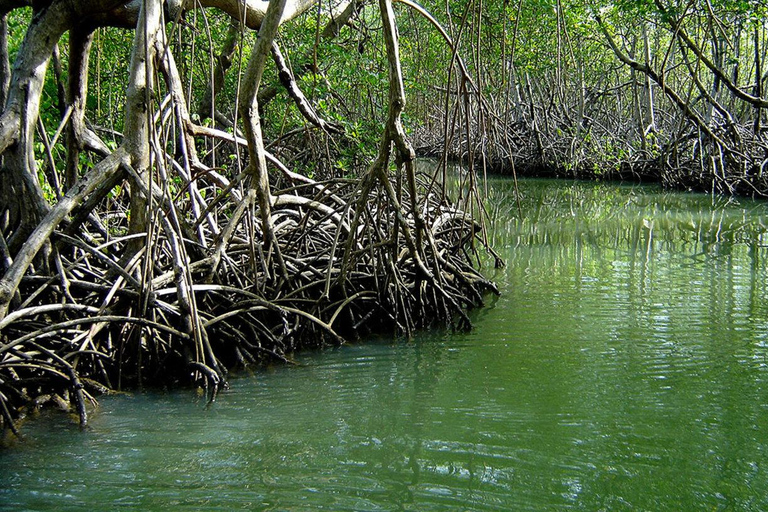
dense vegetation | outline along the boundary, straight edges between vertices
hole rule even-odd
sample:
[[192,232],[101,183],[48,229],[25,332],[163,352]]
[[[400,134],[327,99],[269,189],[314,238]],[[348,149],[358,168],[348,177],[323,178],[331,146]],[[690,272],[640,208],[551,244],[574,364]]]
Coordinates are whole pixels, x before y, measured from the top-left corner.
[[[469,101],[448,94],[420,96],[427,110],[418,112],[417,145],[426,150],[448,149],[453,156],[511,171],[585,177],[610,177],[657,180],[668,186],[763,196],[768,192],[765,173],[768,154],[765,138],[766,80],[766,6],[762,2],[637,0],[606,2],[509,0],[502,2],[466,2],[452,7],[457,26],[453,34],[461,41],[459,53],[466,54],[469,76],[483,93],[485,100]],[[456,72],[452,88],[460,91],[468,79]],[[421,56],[412,63],[419,70]]]
[[[478,271],[475,248],[483,239],[482,225],[472,218],[473,205],[479,204],[472,182],[463,187],[458,205],[447,196],[446,181],[416,174],[413,152],[401,120],[405,97],[394,10],[387,0],[364,10],[353,2],[331,17],[321,5],[295,40],[311,42],[285,53],[278,28],[316,4],[311,1],[238,2],[213,1],[187,12],[178,3],[153,0],[127,3],[94,0],[85,2],[56,1],[36,6],[31,19],[11,10],[9,23],[27,30],[17,50],[0,125],[0,149],[3,157],[0,307],[0,417],[7,427],[23,412],[53,401],[76,411],[83,425],[94,393],[131,386],[197,383],[214,399],[230,368],[285,356],[299,346],[337,343],[378,330],[405,334],[428,326],[470,327],[466,309],[482,304],[484,292],[496,290]],[[325,77],[318,40],[338,38],[343,19],[365,16],[378,27],[375,75],[376,98],[337,93]],[[325,95],[351,108],[380,101],[366,130],[327,115]],[[300,87],[285,56],[297,51],[306,60],[292,66],[306,76]],[[351,162],[361,163],[354,178],[338,171]],[[277,72],[266,73],[269,59]]]
[[[461,176],[457,194],[449,198],[446,159],[460,159],[471,169],[597,177],[650,178],[668,185],[763,196],[768,192],[765,98],[766,9],[760,2],[635,0],[611,3],[562,0],[452,0],[420,4],[405,0],[319,2],[312,0],[230,0],[111,0],[63,1],[0,0],[0,159],[0,421],[7,426],[27,408],[53,401],[74,407],[84,421],[91,392],[147,383],[195,382],[215,393],[229,368],[284,356],[299,345],[333,343],[377,329],[404,333],[432,325],[467,326],[466,308],[481,305],[483,292],[494,287],[479,274],[476,247],[485,245],[483,201],[474,171]],[[412,165],[416,151],[441,157],[443,172],[421,177]]]

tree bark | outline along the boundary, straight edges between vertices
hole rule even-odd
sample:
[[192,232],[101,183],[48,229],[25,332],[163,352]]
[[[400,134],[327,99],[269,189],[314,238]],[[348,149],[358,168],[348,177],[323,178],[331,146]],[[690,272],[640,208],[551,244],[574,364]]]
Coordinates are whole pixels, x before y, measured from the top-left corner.
[[[133,183],[131,187],[129,234],[133,234],[147,231],[149,219],[149,204],[151,200],[152,180],[150,169],[150,148],[149,135],[151,115],[151,105],[154,87],[155,69],[154,49],[162,28],[162,0],[146,0],[141,9],[134,40],[134,46],[131,59],[129,85],[126,97],[125,134],[123,145],[129,156],[131,165],[136,172],[141,183]],[[129,254],[137,252],[143,244],[142,240],[132,240],[128,250]],[[142,188],[151,192],[146,197],[142,191]]]
[[[70,54],[68,76],[67,102],[71,112],[67,130],[67,157],[65,173],[66,189],[71,188],[77,182],[80,152],[85,148],[85,134],[88,130],[85,125],[85,106],[88,83],[88,69],[90,53],[94,32],[75,29],[70,32]],[[105,146],[102,150],[108,151]]]
[[40,101],[47,67],[55,47],[62,34],[69,28],[70,9],[62,2],[56,2],[36,13],[31,22],[14,65],[6,105],[0,120],[0,153],[4,153],[4,165],[0,175],[0,191],[2,203],[8,207],[10,224],[16,230],[7,243],[12,253],[17,250],[34,227],[45,215],[49,209],[38,180],[34,156],[34,136],[39,114]]
[[0,109],[4,108],[7,99],[10,82],[11,72],[8,49],[8,32],[7,15],[4,15],[0,21]]

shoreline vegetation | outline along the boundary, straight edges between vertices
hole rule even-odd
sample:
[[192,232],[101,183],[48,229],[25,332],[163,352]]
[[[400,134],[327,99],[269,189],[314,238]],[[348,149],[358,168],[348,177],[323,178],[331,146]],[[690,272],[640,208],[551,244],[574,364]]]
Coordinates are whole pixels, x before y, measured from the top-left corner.
[[[768,198],[768,127],[766,123],[768,69],[765,64],[768,53],[768,5],[727,0],[682,2],[659,0],[628,0],[614,3],[567,1],[533,2],[507,0],[495,9],[479,12],[476,3],[465,14],[472,82],[484,91],[482,96],[461,101],[456,93],[461,87],[441,89],[421,112],[421,122],[414,130],[414,144],[421,155],[445,155],[481,172],[590,179],[618,179],[656,182],[668,188]],[[492,38],[493,29],[505,36]]]
[[[172,1],[142,0],[126,22],[135,24],[126,79],[125,110],[119,140],[109,146],[86,123],[87,71],[96,25],[81,26],[97,12],[114,24],[113,1],[52,1],[30,19],[12,71],[0,125],[0,149],[3,159],[0,302],[0,425],[18,435],[17,420],[50,403],[71,411],[84,428],[97,394],[149,386],[198,386],[213,401],[231,369],[281,359],[297,348],[338,344],[376,331],[409,336],[414,330],[435,327],[469,329],[467,310],[482,305],[485,294],[498,291],[479,271],[478,250],[492,251],[484,241],[483,226],[472,213],[480,203],[473,181],[464,184],[458,204],[449,199],[445,176],[422,176],[414,168],[415,155],[400,120],[405,101],[395,18],[390,0],[380,0],[374,10],[381,27],[383,58],[387,67],[386,116],[379,130],[379,149],[360,176],[314,179],[289,169],[282,161],[291,149],[265,140],[262,119],[264,104],[261,84],[269,56],[281,72],[279,78],[300,118],[328,136],[341,128],[321,119],[288,72],[275,38],[279,27],[315,3],[298,0],[248,3],[245,24],[235,19],[235,35],[256,27],[259,33],[239,75],[234,120],[228,128],[195,122],[186,95],[197,93],[185,83],[166,32],[183,28],[173,23]],[[45,82],[45,64],[57,54],[56,42],[66,31],[69,35],[69,80],[61,123],[53,138],[42,137],[48,158],[39,164],[35,161],[36,131],[45,121],[38,115]],[[61,169],[51,150],[65,129],[66,169]],[[80,165],[85,152],[95,155],[91,165]],[[226,12],[227,2],[211,2]]]
[[[469,328],[468,312],[496,287],[482,275],[481,260],[503,265],[488,243],[481,175],[486,173],[654,181],[668,188],[768,197],[767,83],[768,7],[756,2],[635,0],[617,2],[482,0],[417,3],[411,0],[245,0],[48,0],[0,0],[0,428],[15,432],[17,419],[49,403],[73,411],[83,426],[98,393],[147,386],[199,386],[213,401],[231,369],[279,359],[298,347],[336,344],[377,331],[406,335],[424,327]],[[435,155],[441,163],[433,176],[416,172],[415,154]],[[448,170],[449,158],[471,169],[454,189]]]

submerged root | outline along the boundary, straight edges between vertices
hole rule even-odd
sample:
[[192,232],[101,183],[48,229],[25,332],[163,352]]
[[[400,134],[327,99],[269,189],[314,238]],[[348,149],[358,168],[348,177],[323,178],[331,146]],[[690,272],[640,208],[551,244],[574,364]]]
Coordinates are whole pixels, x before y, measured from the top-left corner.
[[[102,233],[126,233],[125,201],[120,197],[102,201],[104,225],[75,237],[58,230],[51,238],[59,263],[25,275],[18,290],[20,296],[0,324],[0,423],[12,429],[15,418],[57,397],[85,424],[91,395],[141,385],[195,385],[206,390],[213,401],[231,369],[273,360],[289,361],[289,354],[298,348],[334,345],[378,331],[408,335],[416,329],[438,327],[469,328],[468,309],[482,305],[483,296],[496,288],[479,273],[475,245],[481,245],[477,223],[442,196],[426,194],[417,202],[426,242],[420,252],[426,275],[417,263],[402,234],[404,228],[416,231],[414,214],[397,208],[383,187],[363,187],[360,181],[342,180],[318,183],[286,173],[274,184],[272,222],[287,276],[280,271],[274,252],[263,241],[258,211],[251,204],[241,216],[232,216],[245,200],[202,175],[195,183],[209,203],[193,207],[159,197],[151,232],[140,235],[103,237]],[[139,236],[146,241],[143,249],[130,257],[124,253]]]

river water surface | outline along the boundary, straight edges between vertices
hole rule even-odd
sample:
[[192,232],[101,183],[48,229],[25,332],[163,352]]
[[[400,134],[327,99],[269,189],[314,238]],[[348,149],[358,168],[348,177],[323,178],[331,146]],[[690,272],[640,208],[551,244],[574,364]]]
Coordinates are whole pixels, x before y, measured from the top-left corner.
[[51,412],[23,427],[28,439],[0,452],[0,510],[61,510],[551,510],[768,510],[768,206],[757,202],[665,193],[654,188],[546,181],[521,181],[519,205],[511,181],[493,180],[489,204],[495,244],[508,266],[494,275],[503,295],[473,317],[477,328],[469,334],[427,333],[409,341],[384,339],[296,356],[301,367],[279,366],[231,381],[232,387],[209,409],[189,391],[104,397],[86,433]]

